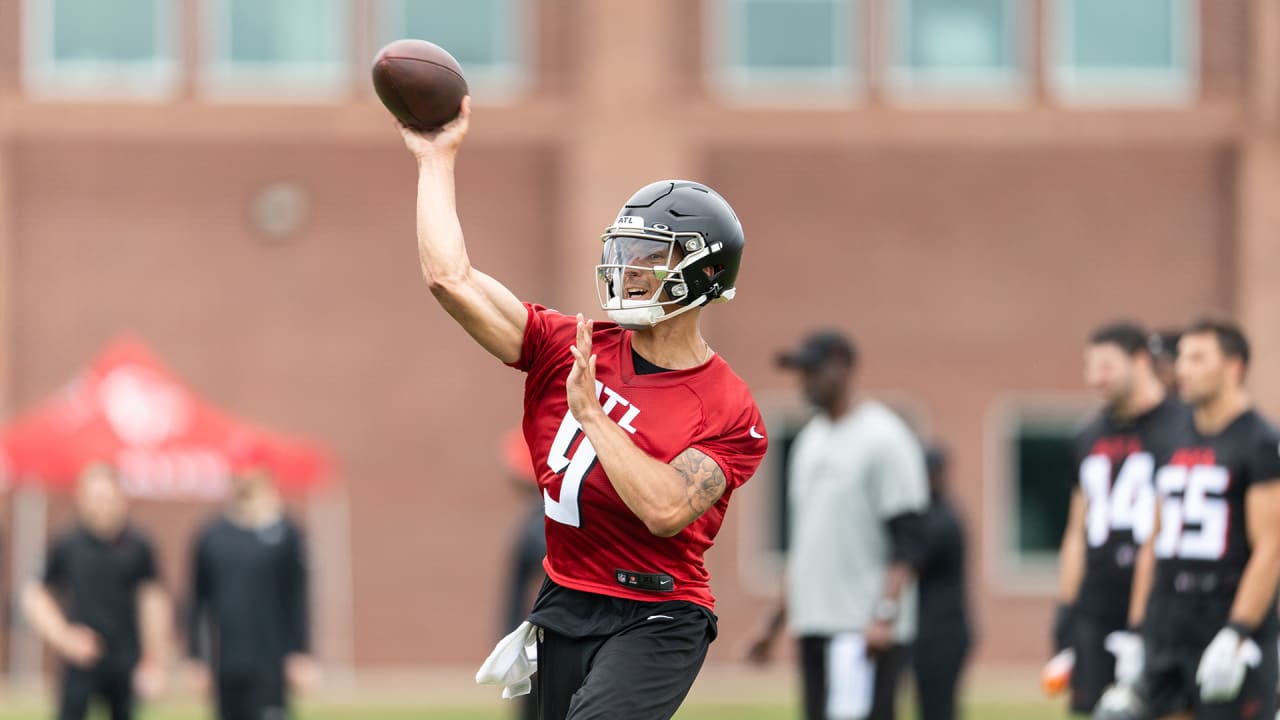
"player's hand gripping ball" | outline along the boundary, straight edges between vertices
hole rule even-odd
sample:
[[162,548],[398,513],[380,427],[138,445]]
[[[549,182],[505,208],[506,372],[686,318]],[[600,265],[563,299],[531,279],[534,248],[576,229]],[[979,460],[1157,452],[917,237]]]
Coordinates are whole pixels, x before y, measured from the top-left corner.
[[458,116],[462,100],[469,92],[459,64],[445,49],[427,41],[412,39],[395,40],[380,50],[375,58],[372,69],[372,80],[376,93],[384,105],[402,124],[416,131],[427,131],[440,128]]

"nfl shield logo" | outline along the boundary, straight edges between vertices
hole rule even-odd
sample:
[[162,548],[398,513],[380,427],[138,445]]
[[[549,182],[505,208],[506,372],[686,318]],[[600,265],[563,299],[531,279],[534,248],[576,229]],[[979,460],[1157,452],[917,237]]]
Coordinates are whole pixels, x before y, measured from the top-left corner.
[[617,581],[620,583],[626,583],[626,574],[618,571],[617,576]]

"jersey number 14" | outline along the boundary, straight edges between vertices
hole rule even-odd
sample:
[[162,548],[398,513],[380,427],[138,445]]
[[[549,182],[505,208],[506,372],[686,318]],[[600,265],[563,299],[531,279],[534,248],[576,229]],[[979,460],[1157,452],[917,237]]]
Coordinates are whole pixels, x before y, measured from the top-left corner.
[[1154,471],[1154,458],[1150,453],[1141,452],[1128,455],[1113,478],[1113,466],[1110,457],[1101,454],[1089,455],[1080,465],[1080,480],[1086,502],[1086,533],[1090,547],[1099,547],[1105,544],[1113,531],[1130,531],[1135,542],[1140,544],[1146,541],[1154,530],[1155,494],[1152,482]]

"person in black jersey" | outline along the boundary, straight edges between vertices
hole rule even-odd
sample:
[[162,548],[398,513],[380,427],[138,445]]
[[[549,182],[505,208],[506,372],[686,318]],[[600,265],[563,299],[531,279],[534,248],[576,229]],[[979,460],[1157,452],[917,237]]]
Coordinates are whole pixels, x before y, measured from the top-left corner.
[[285,514],[283,504],[265,462],[250,458],[234,473],[233,497],[229,508],[205,527],[194,544],[190,595],[189,640],[192,680],[199,689],[215,685],[218,717],[222,720],[258,720],[287,717],[289,686],[301,689],[313,684],[318,669],[309,654],[309,618],[307,592],[307,560],[301,531]]
[[930,504],[921,518],[922,551],[918,566],[918,625],[912,660],[919,701],[920,720],[953,720],[957,717],[956,708],[958,682],[970,650],[972,635],[967,607],[966,574],[966,533],[962,520],[952,505],[947,493],[947,456],[943,449],[934,446],[925,453],[930,493]]
[[1057,660],[1067,653],[1075,657],[1070,679],[1070,712],[1084,714],[1091,712],[1114,676],[1115,657],[1104,646],[1109,634],[1127,628],[1134,566],[1139,547],[1152,531],[1154,455],[1173,441],[1174,428],[1188,422],[1189,410],[1166,392],[1154,370],[1147,332],[1135,324],[1124,322],[1104,325],[1093,332],[1085,349],[1085,382],[1103,399],[1104,408],[1074,439],[1076,478],[1060,556],[1060,599],[1052,637]]
[[[1280,570],[1280,432],[1254,409],[1243,384],[1250,356],[1247,339],[1238,327],[1227,321],[1203,320],[1186,329],[1179,342],[1176,368],[1180,394],[1194,409],[1194,421],[1183,429],[1175,446],[1159,456],[1155,482],[1159,497],[1156,533],[1143,548],[1144,556],[1134,581],[1134,621],[1140,621],[1141,637],[1125,639],[1128,657],[1118,656],[1118,665],[1134,667],[1135,683],[1151,717],[1205,720],[1270,720],[1276,711],[1277,643],[1276,591]],[[1117,673],[1117,683],[1132,680]]]
[[163,690],[171,613],[170,602],[159,581],[150,539],[127,522],[127,501],[112,468],[97,463],[86,468],[77,484],[77,525],[52,542],[42,578],[26,587],[23,604],[27,619],[63,660],[58,716],[61,720],[84,719],[93,700],[105,702],[113,720],[133,717],[135,692],[149,698]]
[[[518,428],[514,428],[503,437],[502,451],[505,473],[513,486],[527,499],[527,504],[510,546],[506,578],[506,596],[501,627],[510,628],[518,626],[530,612],[533,598],[545,579],[542,562],[546,554],[543,501],[536,482],[536,475],[527,445]],[[537,720],[538,708],[537,690],[535,685],[530,693],[515,698],[514,717],[520,720]]]
[[1154,360],[1155,373],[1170,394],[1177,395],[1176,367],[1177,346],[1181,331],[1165,329],[1153,332],[1149,339],[1149,348]]

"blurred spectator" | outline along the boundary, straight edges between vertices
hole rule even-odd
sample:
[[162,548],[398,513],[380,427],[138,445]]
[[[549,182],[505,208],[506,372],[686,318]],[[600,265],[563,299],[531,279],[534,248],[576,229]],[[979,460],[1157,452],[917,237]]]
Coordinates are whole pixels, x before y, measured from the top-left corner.
[[99,463],[84,469],[77,486],[77,524],[52,543],[42,578],[26,587],[23,602],[27,619],[63,660],[58,716],[61,720],[84,719],[93,700],[105,702],[113,720],[133,717],[135,692],[146,699],[163,691],[172,613],[169,600],[159,582],[151,541],[128,522],[128,503],[113,468]]
[[915,634],[915,608],[910,579],[921,550],[920,517],[929,502],[922,449],[907,425],[885,405],[853,393],[857,354],[852,341],[835,331],[811,335],[797,350],[779,356],[781,366],[801,371],[805,396],[819,411],[796,438],[789,460],[791,532],[785,603],[774,610],[749,647],[749,658],[764,663],[785,617],[791,633],[799,639],[805,714],[808,720],[850,717],[893,720],[900,677],[909,659],[908,646]]
[[947,494],[948,478],[948,461],[944,450],[935,446],[926,453],[930,498],[930,504],[922,519],[922,551],[918,568],[919,612],[918,630],[913,652],[913,670],[916,680],[921,720],[951,720],[955,719],[958,682],[970,650],[972,637],[967,608],[966,563],[966,531]]
[[[526,500],[526,510],[512,543],[507,580],[507,599],[501,628],[507,629],[516,627],[528,617],[535,596],[545,577],[542,565],[546,552],[544,503],[537,484],[529,451],[520,429],[516,427],[504,436],[502,449],[506,476]],[[538,704],[536,682],[530,693],[517,697],[516,717],[525,720],[536,720]]]
[[307,562],[301,530],[287,517],[267,461],[250,450],[234,462],[233,493],[229,508],[205,527],[194,544],[189,631],[192,683],[203,693],[216,686],[217,716],[222,720],[259,720],[288,716],[288,688],[305,689],[316,682],[317,666],[309,654],[309,617],[307,593]]
[[1155,373],[1169,394],[1177,395],[1177,383],[1175,373],[1175,363],[1177,355],[1177,345],[1181,334],[1180,330],[1165,330],[1152,333],[1149,340],[1149,348],[1152,356]]

